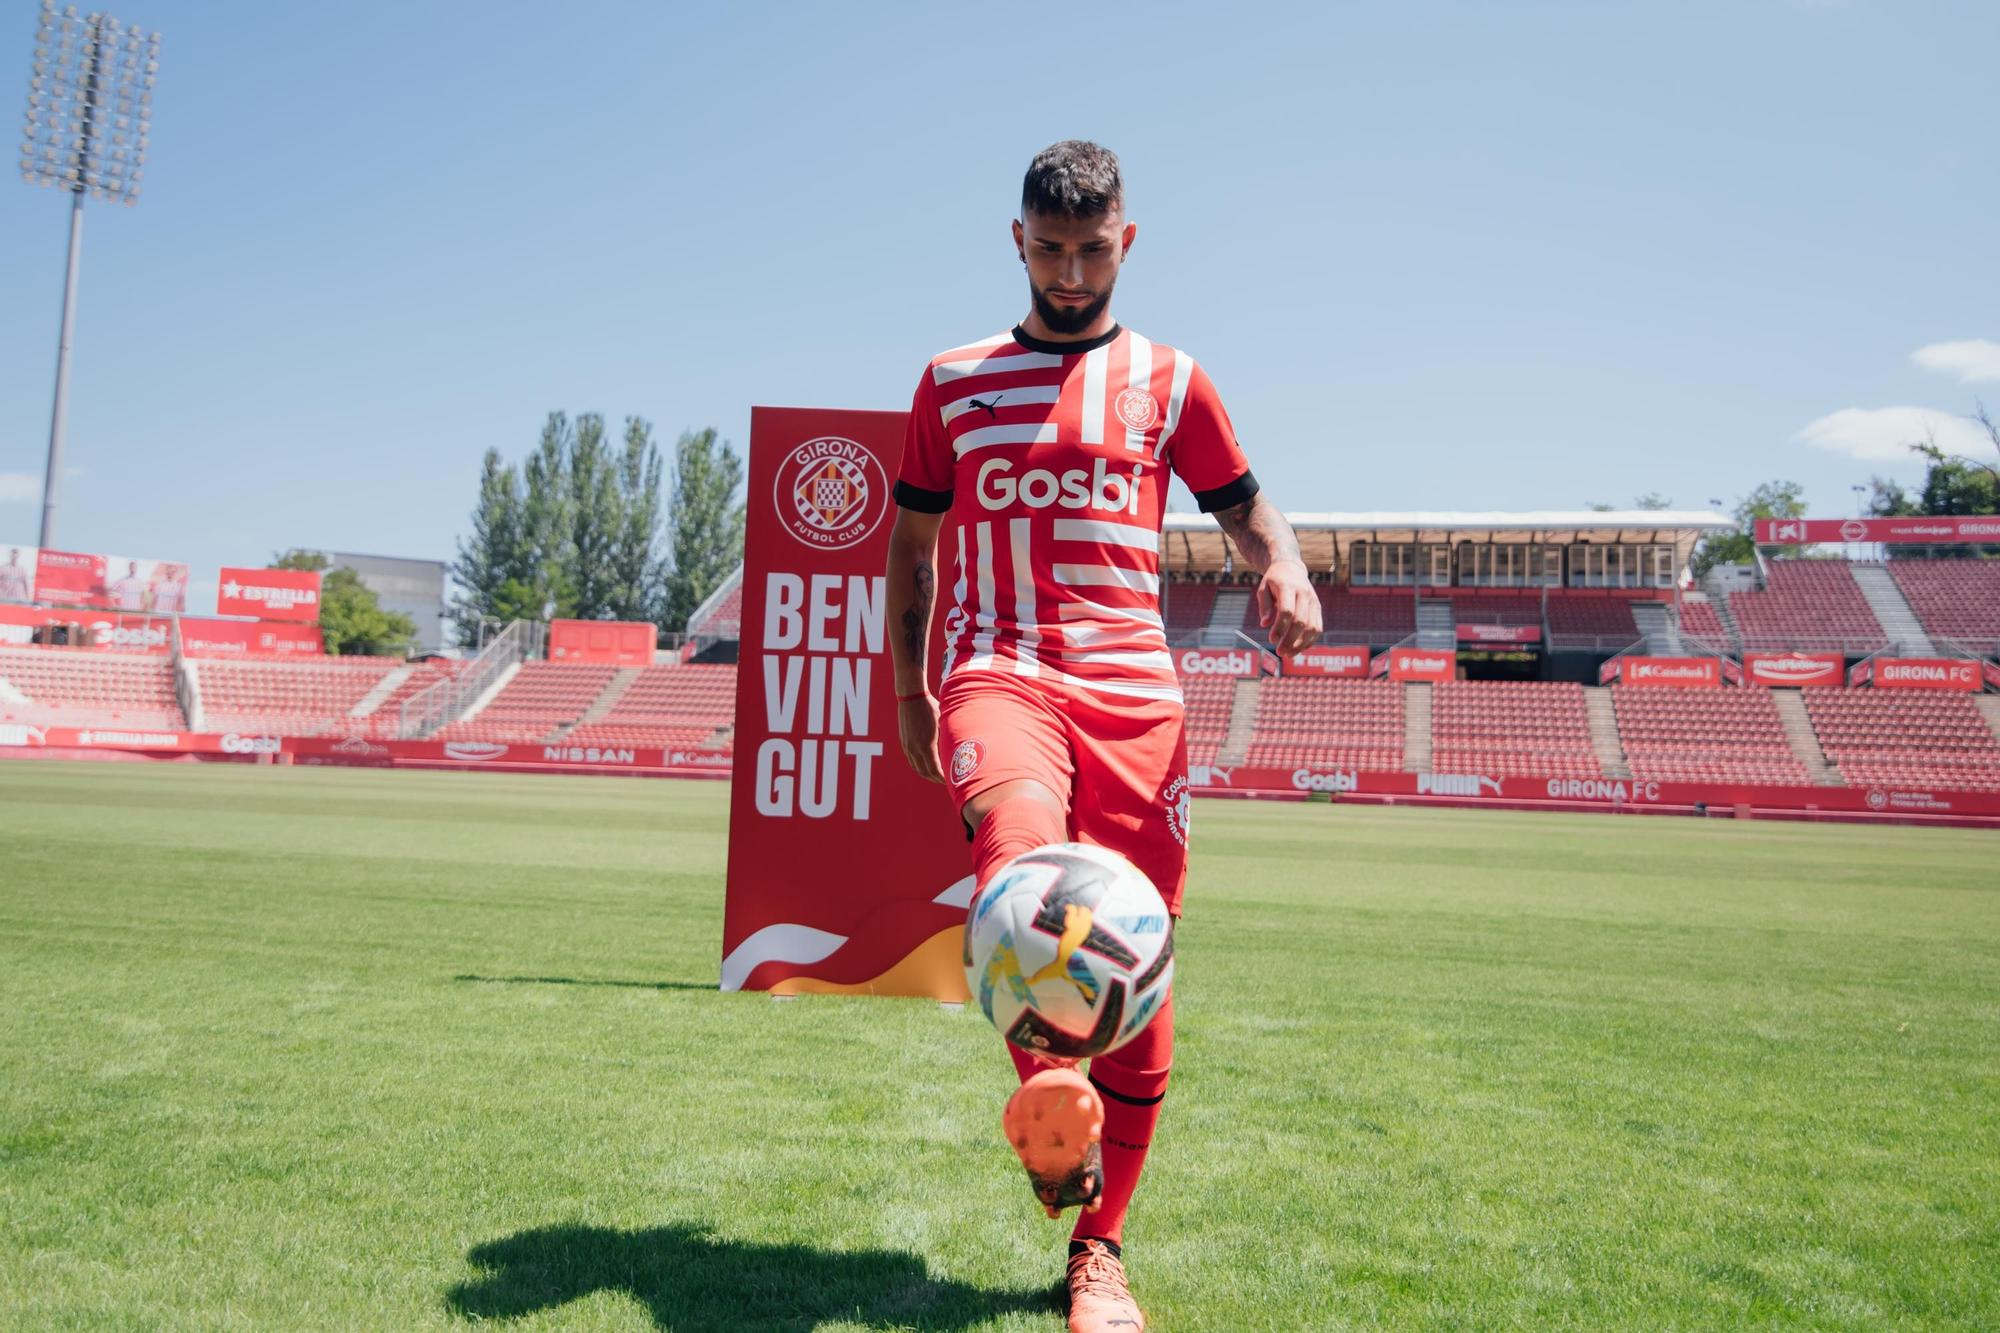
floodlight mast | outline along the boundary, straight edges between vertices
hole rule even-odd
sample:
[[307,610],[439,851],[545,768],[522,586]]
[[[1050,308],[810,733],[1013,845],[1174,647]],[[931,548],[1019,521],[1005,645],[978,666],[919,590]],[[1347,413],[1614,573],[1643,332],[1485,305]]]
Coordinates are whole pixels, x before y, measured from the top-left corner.
[[95,12],[80,18],[73,4],[58,12],[54,0],[41,1],[19,165],[27,182],[67,189],[72,195],[65,283],[39,545],[52,546],[66,424],[69,371],[80,260],[84,199],[87,193],[129,205],[137,201],[149,139],[152,93],[156,78],[160,34],[129,29],[109,15]]

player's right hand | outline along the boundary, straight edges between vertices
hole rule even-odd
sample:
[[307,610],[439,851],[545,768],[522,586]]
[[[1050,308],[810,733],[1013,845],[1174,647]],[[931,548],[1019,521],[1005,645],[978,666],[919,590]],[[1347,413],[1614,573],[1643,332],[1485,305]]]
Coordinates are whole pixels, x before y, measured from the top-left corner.
[[936,700],[927,693],[898,703],[899,736],[904,755],[912,770],[920,777],[940,784],[944,782],[936,754],[938,716]]

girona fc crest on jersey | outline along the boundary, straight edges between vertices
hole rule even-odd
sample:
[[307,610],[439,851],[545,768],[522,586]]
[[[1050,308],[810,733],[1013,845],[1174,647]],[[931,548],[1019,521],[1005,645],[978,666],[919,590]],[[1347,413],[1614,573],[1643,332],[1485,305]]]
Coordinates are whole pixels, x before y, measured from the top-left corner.
[[1157,402],[1147,390],[1140,388],[1129,388],[1116,397],[1114,409],[1119,420],[1131,430],[1142,432],[1150,430],[1159,420],[1159,410]]
[[962,784],[976,774],[983,760],[983,746],[975,739],[966,739],[957,745],[952,754],[950,768],[952,781],[955,785]]
[[866,538],[880,522],[888,503],[888,486],[880,463],[868,449],[853,441],[833,436],[806,441],[791,452],[779,469],[775,493],[777,512],[786,529],[802,543],[822,550],[848,547]]

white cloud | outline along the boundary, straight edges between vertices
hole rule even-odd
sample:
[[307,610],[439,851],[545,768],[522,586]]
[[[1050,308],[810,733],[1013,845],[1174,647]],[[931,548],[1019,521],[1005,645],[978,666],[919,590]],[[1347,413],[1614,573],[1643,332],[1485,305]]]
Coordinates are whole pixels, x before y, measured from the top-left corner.
[[41,496],[42,478],[36,473],[0,473],[0,504],[38,501]]
[[1974,453],[1988,442],[1978,426],[1965,418],[1928,408],[1900,406],[1875,409],[1846,408],[1816,419],[1797,432],[1794,438],[1810,445],[1867,462],[1914,461],[1907,445],[1933,440],[1948,453]]
[[1957,374],[1963,383],[2000,380],[2000,342],[1983,339],[1969,339],[1925,345],[1911,354],[1911,359],[1922,368],[1942,373]]

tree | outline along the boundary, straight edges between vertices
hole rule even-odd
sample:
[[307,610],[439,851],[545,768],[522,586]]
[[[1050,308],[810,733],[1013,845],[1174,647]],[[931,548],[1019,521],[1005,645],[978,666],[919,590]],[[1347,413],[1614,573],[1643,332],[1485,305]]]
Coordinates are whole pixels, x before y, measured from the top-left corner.
[[602,415],[587,412],[578,416],[567,453],[567,543],[558,564],[565,566],[569,605],[563,614],[578,619],[614,619],[623,601],[618,584],[617,548],[624,534],[623,508],[615,477],[616,470],[605,441]]
[[[1778,480],[1761,484],[1738,501],[1733,513],[1739,525],[1738,530],[1722,535],[1711,535],[1702,541],[1692,564],[1692,573],[1698,579],[1717,565],[1728,563],[1749,563],[1755,552],[1754,526],[1757,519],[1805,517],[1804,488],[1797,482]],[[1786,547],[1782,553],[1797,554],[1798,547]]]
[[[1633,499],[1632,508],[1638,510],[1659,511],[1671,508],[1673,502],[1671,498],[1663,496],[1657,492],[1647,492]],[[1589,502],[1586,507],[1593,512],[1614,512],[1617,506],[1601,502]]]
[[671,560],[659,622],[666,630],[683,631],[690,616],[742,560],[745,509],[734,498],[743,476],[742,462],[727,441],[719,441],[713,427],[683,434],[677,442],[668,524]]
[[512,466],[503,464],[498,450],[488,449],[483,460],[479,502],[473,514],[472,536],[460,540],[451,575],[460,591],[453,603],[453,618],[460,646],[472,647],[479,643],[481,623],[490,620],[508,621],[525,616],[539,616],[540,607],[535,601],[536,556],[528,542],[518,474]]
[[328,655],[396,656],[406,654],[413,648],[417,630],[414,622],[408,615],[382,610],[377,594],[362,583],[359,575],[349,567],[329,568],[330,562],[325,553],[295,549],[273,559],[269,568],[322,572],[319,625]]
[[659,534],[662,517],[661,489],[662,463],[649,423],[635,416],[625,420],[624,449],[616,471],[622,519],[612,555],[616,591],[613,604],[614,619],[652,620],[661,600],[666,571],[659,557]]
[[525,543],[532,554],[533,575],[531,619],[571,616],[575,597],[570,583],[572,522],[570,512],[569,453],[574,436],[566,416],[560,412],[549,413],[536,448],[524,464],[523,526]]

